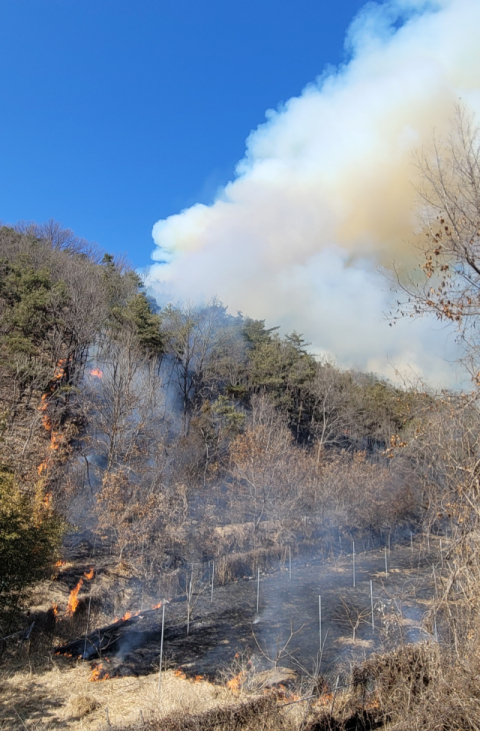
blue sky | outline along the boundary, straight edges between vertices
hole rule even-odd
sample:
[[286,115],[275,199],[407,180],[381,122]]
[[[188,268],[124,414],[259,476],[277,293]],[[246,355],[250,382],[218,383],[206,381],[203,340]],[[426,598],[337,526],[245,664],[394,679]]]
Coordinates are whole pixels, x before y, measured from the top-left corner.
[[153,223],[197,202],[210,203],[218,186],[227,183],[244,152],[247,135],[265,120],[265,112],[296,95],[329,65],[345,61],[343,46],[346,29],[363,2],[359,0],[324,1],[316,0],[77,0],[1,0],[0,5],[0,218],[5,224],[27,219],[41,222],[52,218],[111,252],[126,252],[133,265],[147,266],[153,247],[151,232]]
[[114,255],[123,253],[145,274],[148,290],[159,299],[198,303],[217,297],[234,313],[239,310],[285,332],[302,332],[315,354],[336,359],[340,366],[361,368],[391,377],[423,377],[438,384],[450,383],[458,352],[451,332],[442,333],[433,318],[389,327],[385,315],[394,305],[391,288],[392,264],[409,269],[415,265],[411,236],[417,227],[413,157],[437,135],[446,135],[458,99],[480,116],[480,3],[476,0],[336,0],[83,0],[0,0],[0,222],[56,220]]

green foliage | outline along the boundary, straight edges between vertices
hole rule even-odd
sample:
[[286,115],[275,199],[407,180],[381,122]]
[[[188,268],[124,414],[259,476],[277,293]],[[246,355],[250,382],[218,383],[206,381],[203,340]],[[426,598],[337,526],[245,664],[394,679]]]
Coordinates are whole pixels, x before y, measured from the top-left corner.
[[140,277],[134,272],[130,270],[124,270],[115,263],[113,255],[105,254],[102,261],[104,270],[103,279],[108,306],[108,329],[112,337],[119,337],[125,328],[133,328],[140,346],[145,351],[154,355],[161,355],[164,351],[164,339],[160,331],[161,321],[159,315],[154,313],[145,293],[141,291],[143,287]]
[[48,498],[33,498],[20,490],[12,472],[5,467],[0,467],[0,565],[2,569],[0,573],[0,611],[17,605],[23,589],[35,581],[47,575],[56,558],[64,528],[62,521],[51,511]]
[[227,430],[232,434],[236,434],[240,432],[246,420],[246,414],[237,410],[233,404],[229,402],[228,398],[222,394],[212,405],[212,411],[222,418],[226,425]]
[[28,262],[21,260],[13,264],[4,261],[1,265],[0,296],[5,305],[1,324],[8,350],[12,353],[23,353],[30,356],[36,355],[47,339],[49,332],[59,325],[63,308],[68,305],[68,297],[64,282],[53,283],[49,270],[45,268],[35,270]]
[[242,334],[246,342],[253,347],[272,341],[272,334],[280,328],[278,327],[274,327],[269,329],[265,328],[265,320],[255,320],[247,317],[245,318],[242,330]]
[[159,354],[163,352],[164,348],[164,340],[160,331],[161,320],[159,315],[152,313],[149,303],[146,296],[143,292],[139,292],[131,298],[127,304],[126,311],[126,318],[135,325],[137,332],[138,340],[142,348],[149,352]]

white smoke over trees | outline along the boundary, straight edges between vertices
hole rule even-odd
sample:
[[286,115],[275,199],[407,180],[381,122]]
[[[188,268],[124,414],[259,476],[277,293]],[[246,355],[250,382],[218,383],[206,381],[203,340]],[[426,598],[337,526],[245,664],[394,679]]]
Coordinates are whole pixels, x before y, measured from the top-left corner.
[[392,376],[391,362],[401,369],[412,367],[422,375],[439,382],[453,381],[449,362],[457,356],[453,335],[439,331],[433,320],[403,322],[391,329],[382,314],[390,309],[392,297],[387,279],[381,273],[395,261],[401,266],[413,267],[416,254],[411,242],[419,225],[415,214],[416,190],[414,152],[430,142],[433,132],[445,135],[459,98],[475,112],[480,111],[480,49],[476,32],[480,24],[480,4],[473,0],[441,0],[435,3],[418,0],[393,0],[384,4],[368,3],[352,23],[345,43],[351,59],[338,69],[330,69],[277,111],[267,111],[267,121],[249,135],[245,157],[238,164],[235,179],[219,191],[212,205],[197,204],[154,225],[153,235],[157,248],[145,282],[159,298],[167,287],[176,299],[202,301],[217,295],[230,308],[304,334],[316,353],[333,354],[342,365],[377,371]]

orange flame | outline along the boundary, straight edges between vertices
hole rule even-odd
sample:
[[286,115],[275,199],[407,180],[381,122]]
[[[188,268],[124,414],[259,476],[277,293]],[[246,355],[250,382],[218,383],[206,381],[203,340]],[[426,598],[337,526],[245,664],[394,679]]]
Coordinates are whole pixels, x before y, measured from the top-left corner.
[[157,604],[152,606],[152,610],[153,608],[154,610],[162,607],[162,603],[161,601]]
[[56,602],[52,602],[52,608],[55,619],[58,615],[58,606]]
[[54,380],[60,380],[65,374],[65,369],[64,367],[66,363],[66,359],[60,359],[57,364],[54,372],[53,379]]
[[179,669],[178,669],[174,671],[174,675],[177,677],[184,679],[186,679],[186,675],[183,670]]
[[[40,411],[45,412],[48,408],[47,394],[43,394],[41,398],[41,402],[37,409]],[[51,423],[49,418],[47,414],[43,414],[42,421],[43,426],[47,429],[51,429]]]
[[48,415],[46,414],[44,414],[42,418],[42,424],[44,428],[48,431],[52,429],[52,423]]
[[95,368],[90,371],[90,375],[94,376],[95,377],[102,378],[103,376],[103,371],[97,368]]
[[60,560],[55,563],[55,567],[60,567],[66,564],[66,561],[62,560]]
[[315,701],[315,705],[322,706],[326,706],[331,704],[333,700],[333,694],[329,692],[324,694]]
[[88,573],[84,573],[84,577],[88,580],[90,580],[92,579],[94,575],[94,571],[93,566]]
[[58,433],[52,432],[51,439],[50,449],[55,450],[57,450],[63,441],[63,435]]
[[226,687],[235,693],[239,692],[242,686],[243,682],[245,678],[245,673],[246,672],[242,671],[226,683]]
[[45,460],[37,467],[37,471],[40,476],[44,470],[46,470],[48,465],[47,460]]
[[66,613],[67,616],[73,616],[77,608],[79,603],[78,596],[79,591],[83,584],[83,578],[81,578],[77,584],[74,589],[70,593]]
[[107,670],[103,664],[104,663],[100,663],[93,668],[91,674],[90,678],[90,682],[105,681],[111,677]]
[[124,621],[130,619],[131,617],[135,617],[139,615],[140,614],[140,610],[133,612],[129,610],[121,617],[121,620],[118,620],[116,617],[114,621]]

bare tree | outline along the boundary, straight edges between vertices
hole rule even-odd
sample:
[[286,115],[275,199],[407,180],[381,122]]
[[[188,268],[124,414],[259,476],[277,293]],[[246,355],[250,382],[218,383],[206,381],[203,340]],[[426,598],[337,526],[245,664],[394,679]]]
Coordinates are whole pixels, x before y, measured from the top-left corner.
[[417,244],[423,260],[413,275],[397,271],[399,289],[408,297],[399,303],[399,316],[415,316],[433,313],[440,320],[454,324],[475,367],[478,348],[477,324],[480,313],[480,130],[472,114],[463,106],[457,106],[450,133],[446,139],[434,139],[431,147],[422,149],[417,160],[421,181],[419,193],[421,232],[417,238]]

